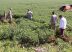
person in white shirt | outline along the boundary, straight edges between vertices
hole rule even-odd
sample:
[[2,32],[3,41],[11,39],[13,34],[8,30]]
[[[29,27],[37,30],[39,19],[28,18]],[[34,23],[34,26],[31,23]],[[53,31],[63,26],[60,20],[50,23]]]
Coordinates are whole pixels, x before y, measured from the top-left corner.
[[63,36],[64,36],[64,31],[66,28],[67,22],[66,18],[61,15],[59,15],[60,19],[60,28],[59,26],[60,30],[60,35]]
[[30,19],[32,19],[33,13],[29,8],[27,12],[27,17]]
[[50,23],[51,21],[51,28],[55,30],[56,30],[56,26],[57,20],[57,16],[53,10],[52,14],[51,19]]

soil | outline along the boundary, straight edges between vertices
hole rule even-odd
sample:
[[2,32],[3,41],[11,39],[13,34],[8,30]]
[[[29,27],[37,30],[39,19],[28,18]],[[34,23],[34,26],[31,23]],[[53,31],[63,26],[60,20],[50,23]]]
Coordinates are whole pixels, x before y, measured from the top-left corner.
[[51,43],[52,41],[52,43],[56,41],[56,37],[53,35],[52,35],[48,37],[48,43]]
[[65,35],[63,36],[55,35],[51,35],[50,37],[49,35],[48,41],[49,43],[53,43],[54,42],[55,43],[57,38],[59,38],[66,42],[72,42],[72,36]]

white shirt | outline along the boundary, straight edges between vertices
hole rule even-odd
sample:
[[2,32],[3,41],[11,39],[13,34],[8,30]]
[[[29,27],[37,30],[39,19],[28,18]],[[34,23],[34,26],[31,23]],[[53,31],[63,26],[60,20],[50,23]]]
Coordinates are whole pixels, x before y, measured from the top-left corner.
[[33,11],[32,13],[32,11],[28,11],[27,16],[29,17],[27,18],[32,18]]
[[67,24],[67,22],[66,18],[62,17],[60,20],[60,28],[65,29]]

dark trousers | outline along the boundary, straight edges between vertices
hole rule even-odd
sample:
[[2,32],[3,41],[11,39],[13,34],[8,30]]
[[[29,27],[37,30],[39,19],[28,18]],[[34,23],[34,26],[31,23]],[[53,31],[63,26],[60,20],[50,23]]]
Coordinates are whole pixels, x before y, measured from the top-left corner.
[[64,35],[64,31],[65,29],[60,28],[60,35]]

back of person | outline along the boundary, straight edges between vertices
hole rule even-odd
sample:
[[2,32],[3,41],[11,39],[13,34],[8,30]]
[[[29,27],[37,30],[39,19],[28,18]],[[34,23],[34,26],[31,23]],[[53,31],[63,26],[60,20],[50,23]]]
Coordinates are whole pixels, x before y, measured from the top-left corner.
[[27,14],[30,19],[32,16],[32,12],[30,11],[29,10]]
[[61,15],[59,15],[60,19],[60,28],[59,26],[60,30],[60,35],[63,36],[64,36],[64,31],[66,28],[67,22],[66,18]]
[[66,18],[62,17],[60,21],[60,28],[65,29],[67,24]]
[[52,11],[51,22],[50,20],[51,25],[51,29],[52,29],[56,30],[56,26],[57,20],[57,16],[54,11],[53,13]]
[[27,15],[28,18],[31,19],[32,19],[33,12],[30,10],[28,10]]
[[53,14],[55,15],[52,15],[52,19],[51,20],[53,24],[56,24],[57,19],[57,15]]
[[12,9],[10,8],[7,14],[6,19],[10,22],[12,22],[12,15],[13,17]]

